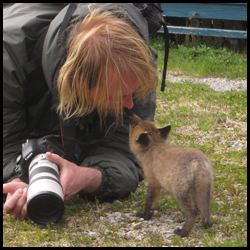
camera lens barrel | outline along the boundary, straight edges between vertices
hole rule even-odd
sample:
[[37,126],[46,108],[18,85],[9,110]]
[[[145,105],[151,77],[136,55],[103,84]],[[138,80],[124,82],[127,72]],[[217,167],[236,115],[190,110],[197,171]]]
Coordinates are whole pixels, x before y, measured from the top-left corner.
[[29,184],[27,192],[27,212],[30,218],[37,223],[42,224],[52,223],[58,221],[62,216],[64,212],[64,202],[63,189],[59,181],[59,169],[57,165],[47,159],[45,154],[37,154],[32,160],[29,166]]

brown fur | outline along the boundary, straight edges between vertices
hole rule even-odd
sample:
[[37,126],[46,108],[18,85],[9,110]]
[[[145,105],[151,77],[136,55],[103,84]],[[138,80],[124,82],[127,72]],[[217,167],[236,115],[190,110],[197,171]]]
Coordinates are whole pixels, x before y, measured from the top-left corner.
[[145,211],[141,213],[137,213],[137,216],[142,217],[147,220],[151,218],[153,214],[161,188],[165,189],[168,193],[172,194],[183,208],[186,214],[186,220],[182,229],[177,229],[173,232],[184,237],[189,234],[195,223],[196,217],[199,211],[202,219],[201,224],[204,228],[212,227],[212,223],[210,219],[210,211],[209,207],[212,194],[213,180],[212,166],[207,157],[200,151],[190,148],[175,148],[167,145],[166,140],[171,128],[170,124],[163,128],[158,128],[154,122],[146,121],[142,121],[138,116],[134,115],[130,117],[130,148],[141,164],[146,178],[148,182],[148,194],[146,204]]

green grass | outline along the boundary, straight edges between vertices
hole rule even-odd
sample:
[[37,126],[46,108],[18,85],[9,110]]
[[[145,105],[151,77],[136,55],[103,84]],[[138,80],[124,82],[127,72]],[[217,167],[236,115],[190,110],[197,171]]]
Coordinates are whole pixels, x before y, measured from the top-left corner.
[[[157,106],[155,120],[160,127],[170,123],[172,128],[169,138],[169,144],[176,146],[194,147],[204,152],[212,162],[214,174],[214,185],[213,198],[211,204],[211,214],[213,222],[213,227],[205,230],[196,225],[188,238],[173,236],[166,239],[158,232],[148,232],[142,236],[142,240],[137,240],[132,237],[118,236],[117,231],[132,223],[126,216],[127,212],[142,211],[146,200],[146,181],[141,182],[136,192],[131,194],[129,198],[113,203],[86,202],[76,196],[66,203],[65,213],[58,223],[45,225],[38,225],[30,220],[26,221],[13,220],[9,215],[3,213],[3,246],[131,246],[194,246],[198,245],[213,247],[247,246],[247,210],[246,206],[247,194],[247,91],[216,92],[206,85],[202,84],[192,84],[187,81],[179,84],[168,82],[165,92],[160,92],[160,85],[157,90]],[[202,77],[206,76],[215,77],[246,78],[246,55],[231,52],[226,49],[216,50],[204,47],[180,47],[177,49],[172,47],[170,51],[169,71],[181,74]],[[162,192],[158,204],[155,217],[158,221],[161,215],[173,216],[177,221],[181,222],[186,218],[182,209],[173,198]],[[112,224],[106,219],[105,214],[119,212],[123,215],[118,224]],[[162,44],[158,45],[154,42],[153,46],[159,49],[159,74],[161,70],[163,57]],[[227,65],[221,65],[228,60]],[[234,148],[234,142],[239,143]],[[99,238],[104,238],[99,244]],[[133,222],[138,223],[138,218]]]
[[[217,49],[201,44],[197,43],[194,45],[189,44],[174,46],[174,44],[170,42],[170,49],[168,65],[168,72],[174,74],[182,74],[191,76],[196,77],[220,77],[233,79],[236,78],[247,78],[247,51],[240,54],[234,52],[225,47]],[[151,39],[151,43],[157,51],[164,51],[164,45],[162,36],[157,36]],[[162,69],[164,54],[160,52],[159,57],[159,65]]]

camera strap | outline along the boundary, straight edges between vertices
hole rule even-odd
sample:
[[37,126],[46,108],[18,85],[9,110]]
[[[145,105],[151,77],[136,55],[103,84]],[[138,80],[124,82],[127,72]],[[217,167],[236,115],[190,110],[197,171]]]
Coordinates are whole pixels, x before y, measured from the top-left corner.
[[161,91],[164,92],[166,86],[165,82],[166,78],[167,65],[169,53],[169,38],[168,29],[166,25],[165,20],[166,19],[162,18],[162,23],[164,31],[165,47],[164,64],[162,78]]
[[60,116],[60,125],[61,135],[62,145],[65,149],[67,153],[67,160],[74,162],[74,154],[75,142],[71,140],[67,140],[67,142],[64,141],[64,138],[67,139],[65,138],[69,139],[70,138],[75,139],[76,135],[76,126],[75,119],[68,119],[63,121],[61,114]]
[[[76,123],[74,118],[73,118],[63,121],[62,117],[60,115],[60,122],[61,136],[56,135],[52,136],[56,138],[61,138],[62,142],[62,145],[65,149],[67,153],[67,160],[68,160],[77,164],[81,164],[81,163],[87,156],[89,152],[92,145],[99,144],[103,141],[109,139],[112,135],[114,131],[114,125],[117,124],[118,120],[120,120],[121,116],[122,115],[119,115],[114,122],[110,125],[102,139],[92,139],[98,137],[100,133],[100,124],[96,122],[91,130],[91,132],[83,139],[86,141],[78,141],[76,138]],[[75,145],[76,143],[83,147],[81,147],[81,152],[76,161],[75,156]]]

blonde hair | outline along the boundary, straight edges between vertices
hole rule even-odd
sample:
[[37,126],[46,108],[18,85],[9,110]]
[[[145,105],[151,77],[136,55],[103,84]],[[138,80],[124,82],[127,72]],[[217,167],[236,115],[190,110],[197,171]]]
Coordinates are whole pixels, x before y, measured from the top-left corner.
[[[57,88],[59,95],[59,103],[58,110],[61,114],[64,113],[66,119],[74,115],[81,116],[91,113],[95,108],[101,118],[111,114],[117,117],[123,112],[122,97],[122,85],[124,88],[124,76],[128,76],[136,82],[140,82],[140,87],[135,90],[135,98],[145,98],[156,86],[158,82],[157,72],[154,66],[154,59],[149,48],[127,20],[124,13],[120,12],[100,11],[95,9],[82,20],[75,24],[68,41],[68,45],[66,61],[60,70],[57,82]],[[114,105],[108,105],[109,95],[109,83],[110,79],[115,77],[117,90]],[[90,89],[95,89],[97,94],[98,89],[101,89],[101,96],[90,97]],[[112,70],[112,75],[109,71]]]

